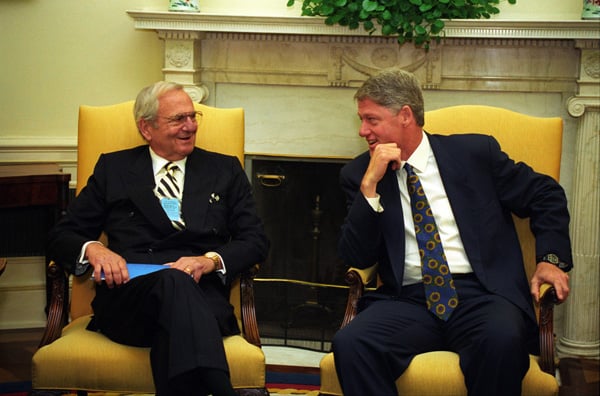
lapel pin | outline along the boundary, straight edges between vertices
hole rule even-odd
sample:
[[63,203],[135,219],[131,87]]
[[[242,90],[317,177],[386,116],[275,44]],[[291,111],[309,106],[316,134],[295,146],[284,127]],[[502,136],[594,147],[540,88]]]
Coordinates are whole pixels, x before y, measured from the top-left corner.
[[220,196],[219,195],[215,193],[211,193],[209,201],[211,204],[219,201],[220,200]]

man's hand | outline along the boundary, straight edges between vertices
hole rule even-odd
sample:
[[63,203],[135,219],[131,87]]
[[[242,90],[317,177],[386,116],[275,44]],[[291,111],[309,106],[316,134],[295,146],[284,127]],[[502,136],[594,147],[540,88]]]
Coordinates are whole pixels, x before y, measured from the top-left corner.
[[119,255],[115,253],[103,245],[98,243],[91,243],[86,248],[85,255],[92,266],[94,270],[94,278],[97,284],[102,281],[102,273],[104,273],[104,280],[109,288],[120,285],[129,281],[129,274],[126,265],[126,261]]
[[368,198],[376,197],[376,188],[378,183],[384,176],[390,163],[393,170],[399,169],[401,162],[401,152],[396,143],[380,143],[375,148],[371,154],[371,158],[367,169],[363,177],[360,188],[363,195]]
[[177,269],[183,271],[189,275],[197,282],[201,279],[202,275],[216,271],[215,270],[215,265],[212,259],[204,256],[195,256],[191,257],[182,257],[174,262],[166,263],[172,268]]
[[555,289],[557,298],[561,302],[565,301],[569,294],[569,275],[551,263],[541,262],[537,264],[536,270],[531,280],[531,293],[537,303],[540,297],[539,293],[542,283],[550,283]]

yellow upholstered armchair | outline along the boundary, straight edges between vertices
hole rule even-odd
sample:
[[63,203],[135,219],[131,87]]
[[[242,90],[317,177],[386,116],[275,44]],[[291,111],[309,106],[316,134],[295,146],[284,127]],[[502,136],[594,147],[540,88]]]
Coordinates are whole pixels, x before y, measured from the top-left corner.
[[[523,161],[533,167],[537,172],[549,175],[558,180],[562,145],[562,119],[533,117],[500,108],[484,106],[465,105],[445,108],[427,112],[425,116],[425,130],[431,133],[447,134],[472,132],[489,134],[496,138],[505,152],[516,161]],[[400,395],[447,395],[466,396],[467,393],[457,354],[445,351],[435,351],[415,356],[409,367],[395,382]],[[525,396],[543,396],[558,395],[558,384],[555,375],[553,322],[553,307],[556,302],[554,290],[550,285],[543,285],[541,303],[536,307],[540,329],[540,356],[530,356],[530,368],[523,381],[521,393]],[[365,270],[349,269],[346,275],[346,280],[350,286],[347,306],[342,328],[356,315],[356,303],[363,293],[365,286],[376,279],[377,271],[376,265]],[[524,258],[527,276],[531,278],[536,266],[535,253],[535,240],[529,228],[529,219],[520,219],[514,217]],[[323,357],[320,364],[321,376],[320,395],[343,395],[334,366],[333,352]],[[437,372],[435,380],[425,373],[433,371]]]
[[[122,393],[155,393],[149,358],[149,348],[132,347],[114,343],[100,333],[85,330],[93,311],[90,304],[95,294],[95,284],[90,278],[90,273],[72,279],[71,299],[69,301],[69,276],[52,262],[47,269],[48,275],[52,282],[47,326],[39,348],[32,358],[32,385],[34,394],[42,390],[76,390],[83,395],[90,391],[100,391]],[[254,308],[253,281],[256,268],[240,277],[232,286],[230,298],[243,334],[223,338],[233,386],[240,395],[268,395],[265,385],[265,357],[261,348]],[[133,114],[133,100],[125,103],[101,107],[81,106],[79,112],[77,193],[86,184],[100,153],[113,151],[139,145],[145,143],[135,125]],[[195,103],[196,109],[203,113],[198,128],[196,145],[209,150],[237,156],[242,164],[244,152],[244,109],[220,109]]]

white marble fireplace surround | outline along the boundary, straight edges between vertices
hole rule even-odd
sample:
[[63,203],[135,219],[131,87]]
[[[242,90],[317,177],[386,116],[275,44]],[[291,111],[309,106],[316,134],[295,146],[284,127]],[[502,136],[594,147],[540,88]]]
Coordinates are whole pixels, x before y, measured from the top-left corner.
[[246,154],[251,155],[327,158],[350,158],[366,148],[357,134],[358,123],[352,98],[355,89],[371,74],[381,68],[396,65],[414,72],[423,83],[427,109],[471,103],[499,106],[537,116],[561,116],[564,120],[564,144],[560,182],[566,188],[570,203],[575,267],[571,275],[572,292],[569,300],[555,311],[558,355],[599,357],[600,335],[599,323],[600,209],[600,62],[598,21],[553,21],[461,20],[447,21],[446,38],[427,53],[408,44],[400,47],[394,39],[326,25],[319,18],[264,16],[244,16],[152,11],[128,11],[136,29],[154,30],[165,45],[163,74],[165,79],[182,83],[195,100],[222,107],[244,107],[246,111]]

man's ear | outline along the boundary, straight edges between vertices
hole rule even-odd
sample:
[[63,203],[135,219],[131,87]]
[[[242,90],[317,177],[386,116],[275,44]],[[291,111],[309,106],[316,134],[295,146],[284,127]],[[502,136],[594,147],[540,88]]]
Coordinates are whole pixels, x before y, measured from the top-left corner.
[[144,119],[140,119],[138,122],[138,129],[143,138],[147,141],[150,141],[152,136],[150,129],[152,127],[151,123]]
[[407,105],[402,106],[402,107],[398,113],[398,117],[400,117],[400,121],[401,121],[403,125],[407,125],[414,120],[414,115],[412,109]]

